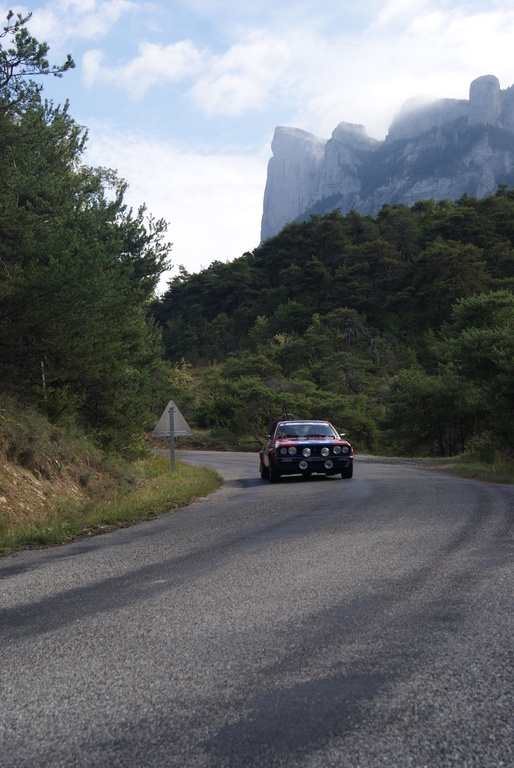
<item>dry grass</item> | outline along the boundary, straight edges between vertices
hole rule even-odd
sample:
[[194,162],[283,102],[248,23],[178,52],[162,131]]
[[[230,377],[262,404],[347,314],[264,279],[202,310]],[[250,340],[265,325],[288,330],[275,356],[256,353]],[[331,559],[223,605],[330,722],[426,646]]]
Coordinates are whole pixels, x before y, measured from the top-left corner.
[[169,460],[152,456],[130,463],[114,458],[105,458],[85,437],[67,433],[51,425],[39,413],[23,409],[13,401],[4,399],[0,405],[0,554],[27,547],[56,545],[84,535],[90,535],[152,517],[187,503],[197,497],[211,492],[221,485],[220,477],[210,470],[186,467],[177,462],[176,473],[171,474]]

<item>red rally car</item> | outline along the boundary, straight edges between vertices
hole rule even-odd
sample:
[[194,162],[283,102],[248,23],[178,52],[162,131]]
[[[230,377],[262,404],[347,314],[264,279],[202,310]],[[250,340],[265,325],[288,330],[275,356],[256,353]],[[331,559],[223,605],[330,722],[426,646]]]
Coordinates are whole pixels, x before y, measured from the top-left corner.
[[346,480],[353,477],[353,447],[328,421],[312,420],[287,420],[278,422],[272,434],[266,435],[267,441],[259,454],[260,462],[260,474],[263,479],[268,479],[272,483],[277,483],[282,475],[301,474],[308,477],[312,474],[339,475]]

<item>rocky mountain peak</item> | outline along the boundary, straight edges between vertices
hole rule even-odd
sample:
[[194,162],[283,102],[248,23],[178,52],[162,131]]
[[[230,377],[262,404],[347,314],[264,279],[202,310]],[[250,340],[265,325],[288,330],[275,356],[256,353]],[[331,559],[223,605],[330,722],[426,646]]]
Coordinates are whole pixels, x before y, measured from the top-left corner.
[[480,197],[494,193],[501,182],[514,187],[514,86],[502,91],[498,78],[493,75],[485,75],[474,80],[469,87],[469,99],[439,99],[428,103],[417,100],[408,101],[393,120],[385,141],[378,141],[369,137],[363,125],[340,122],[328,140],[296,128],[277,127],[274,134],[265,190],[261,234],[263,240],[277,233],[287,223],[313,212],[324,213],[339,207],[344,214],[352,209],[364,214],[377,213],[384,203],[401,202],[410,205],[420,199],[457,199],[465,193]]

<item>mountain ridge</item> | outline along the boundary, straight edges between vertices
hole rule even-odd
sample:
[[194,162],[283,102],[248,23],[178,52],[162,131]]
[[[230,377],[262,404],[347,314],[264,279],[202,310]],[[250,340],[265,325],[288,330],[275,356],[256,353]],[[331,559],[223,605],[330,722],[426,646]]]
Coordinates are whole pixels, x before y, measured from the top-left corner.
[[383,142],[369,137],[363,125],[340,122],[328,140],[297,128],[276,127],[271,147],[273,155],[269,162],[264,196],[261,235],[262,241],[276,234],[290,221],[306,219],[312,213],[323,214],[339,208],[344,215],[352,209],[362,214],[376,214],[384,204],[402,203],[410,206],[422,199],[458,199],[464,195],[484,197],[495,192],[499,185],[514,186],[514,85],[502,91],[495,75],[484,75],[470,84],[469,99],[439,99],[428,104],[409,100],[393,121]]

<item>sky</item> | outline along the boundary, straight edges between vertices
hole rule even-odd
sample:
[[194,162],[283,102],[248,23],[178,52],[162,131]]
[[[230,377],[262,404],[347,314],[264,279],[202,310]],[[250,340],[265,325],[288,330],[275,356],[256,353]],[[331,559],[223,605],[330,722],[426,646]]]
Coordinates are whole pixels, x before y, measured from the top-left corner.
[[89,131],[84,163],[115,169],[129,184],[125,201],[135,209],[144,203],[152,216],[167,220],[173,267],[159,284],[160,294],[180,266],[194,274],[216,260],[228,262],[259,246],[263,198],[274,130],[277,126],[297,127],[328,139],[340,121],[363,124],[372,138],[384,139],[394,116],[409,98],[468,98],[470,82],[481,75],[496,74],[503,90],[514,84],[514,2],[510,0],[287,0],[154,0],[34,0],[28,5],[5,4],[0,0],[0,11],[33,12],[28,29],[39,40],[49,43],[51,64],[62,63],[70,52],[77,66],[60,78],[46,78],[43,93],[59,105],[68,100],[70,115]]

